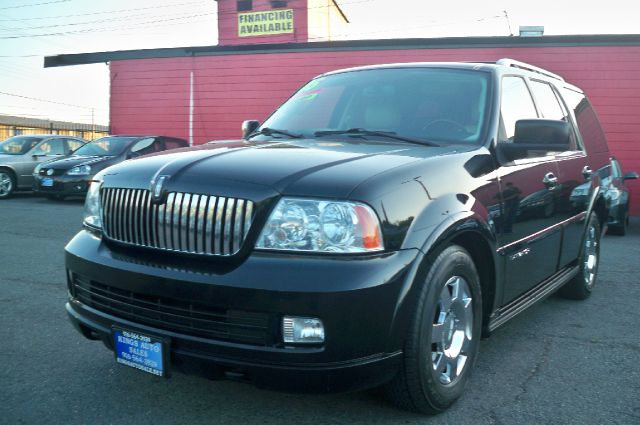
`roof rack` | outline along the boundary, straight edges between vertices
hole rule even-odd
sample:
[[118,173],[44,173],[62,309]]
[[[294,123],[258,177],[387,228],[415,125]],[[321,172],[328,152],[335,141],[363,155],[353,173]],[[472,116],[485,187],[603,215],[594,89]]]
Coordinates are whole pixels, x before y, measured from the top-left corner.
[[562,81],[566,81],[562,77],[556,74],[550,72],[538,67],[522,62],[507,58],[503,58],[496,61],[496,64],[499,65],[521,69],[533,72],[544,75],[548,77],[556,79]]

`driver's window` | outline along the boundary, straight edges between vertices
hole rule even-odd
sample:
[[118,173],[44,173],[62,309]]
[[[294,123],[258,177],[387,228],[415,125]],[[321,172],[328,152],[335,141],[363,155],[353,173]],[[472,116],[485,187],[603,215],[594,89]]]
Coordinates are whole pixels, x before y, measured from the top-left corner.
[[538,117],[532,98],[524,80],[521,77],[509,76],[502,79],[502,88],[500,134],[500,141],[513,141],[516,121],[523,119],[539,118]]
[[158,144],[153,143],[157,140],[154,138],[146,138],[140,140],[133,145],[130,151],[132,156],[140,156],[154,152],[158,151]]
[[57,155],[64,155],[65,153],[64,147],[64,143],[63,139],[53,139],[51,140],[47,140],[42,143],[33,151],[33,155],[44,155],[48,156]]

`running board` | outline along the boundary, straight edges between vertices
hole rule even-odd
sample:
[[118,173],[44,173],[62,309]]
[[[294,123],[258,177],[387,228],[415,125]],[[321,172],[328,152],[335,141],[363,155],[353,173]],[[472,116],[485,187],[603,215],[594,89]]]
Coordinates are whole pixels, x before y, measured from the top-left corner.
[[536,303],[546,298],[576,275],[579,271],[579,266],[573,266],[562,270],[547,279],[531,290],[497,311],[490,319],[487,328],[489,333],[493,331],[521,313]]

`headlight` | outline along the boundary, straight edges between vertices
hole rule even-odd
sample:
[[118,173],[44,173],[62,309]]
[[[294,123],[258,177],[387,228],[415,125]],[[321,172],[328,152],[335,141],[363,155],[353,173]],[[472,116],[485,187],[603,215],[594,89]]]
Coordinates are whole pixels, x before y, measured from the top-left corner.
[[356,202],[311,200],[288,198],[283,198],[279,202],[266,223],[256,245],[256,249],[307,251],[334,253],[352,253],[380,251],[384,249],[378,217],[369,206]]
[[33,174],[34,176],[39,174],[40,170],[42,167],[42,163],[41,163],[37,165],[36,166],[34,169]]
[[67,172],[68,175],[73,175],[77,176],[86,175],[90,175],[91,173],[91,167],[88,165],[82,165],[74,167]]
[[100,188],[102,183],[98,181],[92,181],[89,188],[86,198],[85,203],[83,223],[88,226],[95,229],[102,229],[100,202]]

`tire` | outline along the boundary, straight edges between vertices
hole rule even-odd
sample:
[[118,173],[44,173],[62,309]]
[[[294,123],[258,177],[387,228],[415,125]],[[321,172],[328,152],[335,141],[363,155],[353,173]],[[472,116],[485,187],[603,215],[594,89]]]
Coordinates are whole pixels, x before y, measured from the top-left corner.
[[15,189],[16,183],[15,178],[11,172],[6,170],[0,170],[0,200],[9,198],[13,193]]
[[468,252],[459,246],[454,245],[447,248],[436,257],[424,281],[419,283],[419,293],[405,342],[401,367],[395,378],[384,387],[387,397],[397,406],[403,409],[428,414],[436,414],[445,410],[460,397],[469,378],[477,356],[481,334],[482,308],[481,292],[479,278],[474,264]]
[[600,250],[601,228],[596,214],[592,213],[589,218],[582,241],[582,245],[578,259],[579,266],[579,273],[575,276],[561,288],[559,294],[563,297],[570,299],[581,300],[587,299],[591,294],[596,283],[600,257]]

